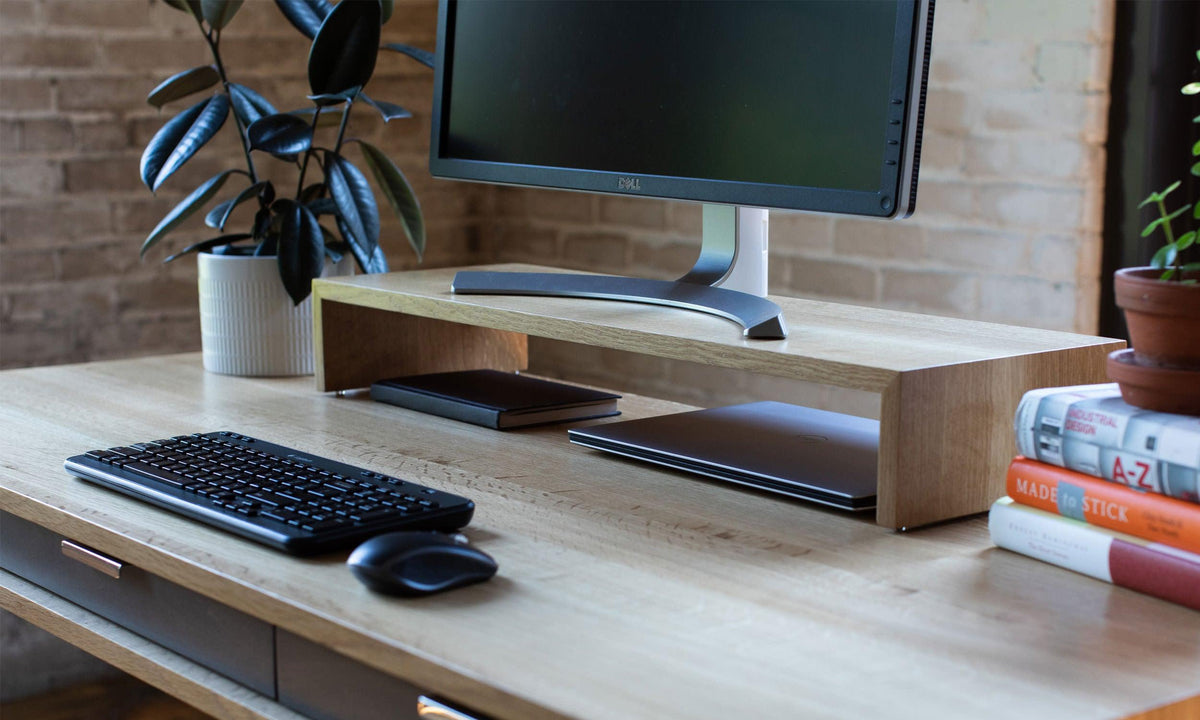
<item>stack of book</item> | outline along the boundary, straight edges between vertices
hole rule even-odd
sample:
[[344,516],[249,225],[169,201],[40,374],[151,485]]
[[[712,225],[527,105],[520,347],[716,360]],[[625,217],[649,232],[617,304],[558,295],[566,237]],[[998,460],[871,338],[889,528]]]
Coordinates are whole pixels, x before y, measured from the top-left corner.
[[1115,384],[1036,389],[1023,396],[1014,419],[1018,453],[1007,471],[1007,496],[995,502],[989,513],[990,536],[998,546],[1100,579],[1200,610],[1200,418],[1143,410],[1124,403]]

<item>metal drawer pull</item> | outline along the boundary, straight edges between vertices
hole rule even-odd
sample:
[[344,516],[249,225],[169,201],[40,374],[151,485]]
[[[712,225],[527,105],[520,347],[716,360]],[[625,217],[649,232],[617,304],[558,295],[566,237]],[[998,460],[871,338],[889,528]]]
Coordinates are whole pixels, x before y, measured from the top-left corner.
[[479,720],[474,717],[454,708],[448,706],[441,702],[423,695],[418,697],[417,708],[419,718],[431,720]]
[[64,539],[61,543],[62,555],[80,562],[114,579],[119,579],[123,563],[101,554],[89,548]]

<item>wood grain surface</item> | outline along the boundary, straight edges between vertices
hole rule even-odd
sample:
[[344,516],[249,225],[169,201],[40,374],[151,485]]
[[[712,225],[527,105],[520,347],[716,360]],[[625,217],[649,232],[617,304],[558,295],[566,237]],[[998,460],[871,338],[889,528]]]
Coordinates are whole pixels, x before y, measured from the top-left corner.
[[[499,432],[372,402],[361,393],[342,398],[316,392],[311,379],[248,379],[204,373],[196,354],[0,372],[0,507],[412,683],[429,692],[500,718],[959,717],[982,718],[1111,718],[1139,712],[1200,692],[1200,614],[992,547],[980,517],[900,534],[852,516],[618,459],[567,443],[564,425]],[[466,535],[500,562],[499,576],[487,583],[411,602],[376,596],[353,580],[341,554],[313,559],[291,558],[67,476],[61,460],[82,451],[168,435],[225,428],[373,468],[471,497],[479,507]],[[626,419],[686,409],[670,403],[626,396],[620,403]]]
[[[421,364],[422,372],[477,367],[520,368],[528,359],[522,338],[531,335],[879,393],[881,427],[876,522],[888,528],[909,528],[984,511],[1003,491],[1004,471],[1014,452],[1010,428],[1018,400],[1029,389],[1106,381],[1105,358],[1110,351],[1124,347],[1123,341],[1028,328],[778,297],[792,332],[782,341],[747,340],[735,323],[699,313],[633,303],[572,298],[457,295],[449,291],[455,268],[318,280],[313,292],[344,327],[391,322],[421,327],[426,332],[361,332],[326,339],[327,350],[318,361],[318,385],[325,391],[363,386],[384,375],[361,371],[374,357],[383,362]],[[398,352],[391,337],[421,337],[405,352]],[[535,266],[501,265],[481,269],[551,271]],[[318,313],[318,327],[334,333],[332,322]],[[475,333],[502,333],[507,345]],[[498,357],[496,347],[520,349]]]

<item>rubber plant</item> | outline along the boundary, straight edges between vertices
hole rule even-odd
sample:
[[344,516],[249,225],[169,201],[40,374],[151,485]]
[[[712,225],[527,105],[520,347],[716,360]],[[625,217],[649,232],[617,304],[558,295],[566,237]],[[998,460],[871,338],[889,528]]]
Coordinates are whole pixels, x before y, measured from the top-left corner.
[[[244,166],[222,171],[200,184],[165,216],[142,242],[142,256],[186,220],[213,203],[231,179],[241,180],[241,187],[208,209],[204,223],[220,234],[189,246],[163,260],[169,262],[194,251],[276,257],[283,286],[297,306],[311,293],[311,280],[321,275],[327,257],[337,262],[349,251],[365,273],[387,272],[388,264],[380,245],[379,209],[369,181],[344,151],[354,144],[381,193],[398,217],[409,243],[420,259],[426,243],[421,208],[404,174],[378,147],[345,135],[353,109],[365,105],[379,113],[384,122],[412,116],[404,107],[370,97],[363,91],[373,73],[379,50],[399,53],[432,68],[434,60],[430,52],[398,43],[380,45],[381,27],[392,16],[393,0],[346,0],[335,5],[325,0],[274,0],[283,17],[312,41],[308,57],[309,106],[281,113],[256,90],[231,81],[220,52],[221,35],[242,5],[242,0],[164,0],[168,5],[192,16],[206,41],[214,63],[189,69],[169,77],[151,91],[146,101],[157,107],[215,89],[210,95],[173,116],[152,138],[141,157],[140,178],[153,193],[214,137],[232,116],[244,156]],[[260,177],[258,163],[267,158],[294,166],[297,179],[293,187],[277,189],[273,181]],[[236,232],[226,228],[233,210],[246,202],[257,206],[251,226]]]

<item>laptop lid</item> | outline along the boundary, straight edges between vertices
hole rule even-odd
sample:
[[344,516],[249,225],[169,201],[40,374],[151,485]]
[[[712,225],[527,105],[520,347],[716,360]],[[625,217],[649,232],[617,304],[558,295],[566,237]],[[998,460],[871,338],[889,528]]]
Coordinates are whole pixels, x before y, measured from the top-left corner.
[[766,401],[569,429],[570,441],[592,448],[849,510],[868,510],[875,506],[877,480],[879,421],[778,402]]

